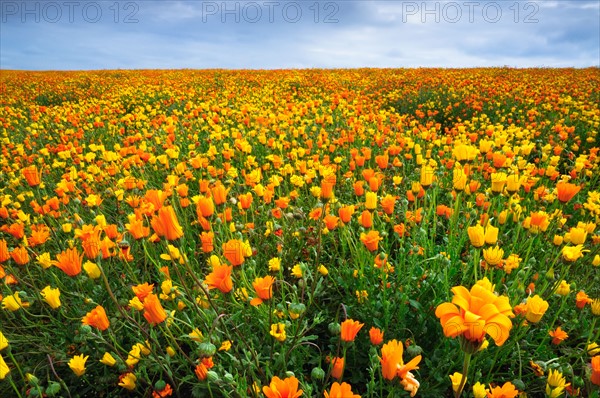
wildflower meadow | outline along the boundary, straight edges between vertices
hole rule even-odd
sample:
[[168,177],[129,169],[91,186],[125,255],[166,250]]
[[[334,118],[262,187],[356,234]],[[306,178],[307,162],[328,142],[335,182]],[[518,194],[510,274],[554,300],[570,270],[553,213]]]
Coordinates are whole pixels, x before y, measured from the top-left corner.
[[599,397],[600,377],[600,69],[483,69],[217,70],[155,70],[60,72],[2,71],[0,105],[0,397],[331,397]]

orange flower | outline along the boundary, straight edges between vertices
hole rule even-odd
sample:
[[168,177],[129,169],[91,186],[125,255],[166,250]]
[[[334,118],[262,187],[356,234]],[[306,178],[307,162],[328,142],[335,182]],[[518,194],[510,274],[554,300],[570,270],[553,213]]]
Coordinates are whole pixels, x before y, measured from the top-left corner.
[[272,286],[275,281],[275,278],[269,275],[262,278],[257,278],[253,281],[252,285],[255,290],[258,297],[251,300],[250,304],[255,306],[261,304],[265,300],[269,300],[272,296]]
[[27,264],[30,260],[27,250],[25,247],[20,246],[12,250],[10,254],[11,258],[19,265],[23,265]]
[[519,392],[511,382],[507,382],[501,387],[496,387],[492,389],[487,393],[487,398],[514,398],[518,396]]
[[241,206],[243,210],[250,208],[251,205],[253,201],[253,197],[251,192],[247,192],[249,193],[239,195],[238,197]]
[[37,166],[33,165],[30,166],[23,169],[22,168],[22,173],[27,182],[30,187],[34,187],[35,186],[40,185],[41,181],[41,173],[42,172],[38,171]]
[[561,181],[556,185],[557,195],[560,202],[565,203],[569,201],[580,191],[581,187],[577,185],[567,182]]
[[206,357],[201,360],[201,362],[196,366],[195,371],[195,373],[199,380],[204,381],[202,380],[206,380],[208,374],[208,370],[214,366],[214,361],[213,363],[212,357]]
[[576,298],[576,306],[578,309],[582,309],[588,304],[592,302],[592,301],[589,297],[584,291],[581,291],[577,293]]
[[329,392],[325,391],[324,394],[325,398],[360,398],[360,395],[353,393],[350,384],[344,382],[340,384],[338,382],[334,382],[331,387]]
[[591,382],[596,385],[600,385],[600,355],[596,356],[594,356],[591,361],[592,373],[591,378]]
[[209,289],[218,288],[222,293],[227,293],[231,291],[233,286],[231,276],[233,266],[226,265],[215,265],[211,273],[206,276],[205,281]]
[[338,214],[342,222],[346,224],[350,222],[351,220],[352,215],[354,214],[355,208],[352,204],[348,206],[344,206],[339,209],[338,210]]
[[381,329],[375,327],[371,327],[369,331],[370,341],[373,345],[380,345],[383,341],[384,336],[384,332],[380,330]]
[[212,232],[202,232],[200,237],[201,239],[202,245],[202,249],[204,253],[209,253],[213,251],[214,249],[214,233]]
[[59,268],[69,276],[76,276],[81,272],[83,255],[79,255],[79,254],[76,248],[71,248],[64,251],[57,255],[57,261],[53,261],[52,264]]
[[478,349],[486,334],[490,335],[497,345],[502,345],[506,340],[512,327],[512,323],[509,317],[514,317],[508,298],[504,296],[496,296],[493,291],[494,287],[486,277],[475,284],[470,291],[461,285],[451,288],[454,295],[451,303],[442,303],[436,309],[435,314],[440,320],[445,336],[450,337],[460,336],[472,344],[463,346],[467,352]]
[[389,194],[382,198],[380,202],[384,212],[388,215],[391,215],[394,211],[395,201],[396,201],[395,197]]
[[341,337],[342,341],[348,342],[352,342],[355,338],[360,329],[365,325],[357,321],[350,319],[348,319],[341,323]]
[[2,263],[8,260],[11,256],[8,250],[7,241],[3,239],[0,239],[0,263]]
[[155,294],[151,293],[145,298],[143,303],[144,311],[143,315],[150,324],[157,324],[162,322],[166,319],[167,315],[158,298]]
[[99,227],[95,227],[91,233],[82,238],[82,246],[86,257],[91,260],[95,259],[98,255],[100,251],[100,234],[102,231]]
[[213,214],[215,209],[215,205],[212,197],[201,196],[196,204],[196,210],[198,217],[209,217]]
[[128,232],[137,240],[149,236],[150,232],[149,227],[145,227],[143,220],[137,219],[132,219],[129,223],[125,225]]
[[332,365],[331,376],[337,379],[341,378],[343,374],[345,362],[344,358],[336,357],[335,357],[331,359]]
[[378,242],[383,239],[383,238],[379,236],[379,232],[377,231],[372,231],[374,230],[370,231],[366,234],[365,233],[361,233],[360,239],[368,250],[372,252],[378,250]]
[[213,196],[214,202],[217,206],[218,205],[225,203],[227,199],[227,195],[228,191],[222,183],[218,182],[215,186],[211,188],[212,198]]
[[298,390],[299,382],[297,378],[293,376],[287,378],[283,380],[276,376],[274,376],[270,382],[269,386],[263,386],[263,392],[267,398],[295,398],[299,397],[303,394],[303,390]]
[[330,231],[334,230],[337,226],[338,224],[339,218],[333,215],[329,214],[324,217],[325,227]]
[[361,225],[365,228],[371,228],[373,224],[372,214],[369,210],[365,210],[361,213],[360,217],[360,221]]
[[105,310],[100,304],[97,307],[86,314],[82,319],[82,324],[92,326],[102,331],[106,330],[110,325],[109,321],[106,314]]
[[390,341],[382,346],[380,362],[382,367],[382,374],[385,379],[392,380],[397,376],[401,379],[405,379],[412,370],[418,369],[418,365],[421,360],[421,356],[420,354],[404,365],[403,358],[403,352],[404,348],[402,343],[394,339]]
[[333,190],[335,183],[331,183],[330,181],[325,180],[321,182],[321,191],[320,195],[322,199],[326,200],[330,199],[333,195]]
[[159,391],[154,391],[152,395],[152,398],[164,398],[168,397],[172,395],[173,391],[170,385],[171,384],[166,384],[164,388]]
[[183,236],[183,230],[177,219],[175,212],[172,206],[165,206],[167,207],[162,207],[158,210],[158,214],[154,216],[151,221],[151,225],[155,232],[159,237],[163,237],[168,240],[175,240]]
[[245,251],[244,244],[241,240],[233,239],[227,242],[222,246],[223,250],[223,256],[229,261],[232,266],[238,266],[244,263],[244,253]]
[[568,334],[564,331],[562,330],[560,326],[555,330],[553,331],[549,331],[549,336],[553,337],[552,344],[558,345],[559,344],[563,341],[568,338]]
[[132,290],[136,296],[140,301],[141,302],[143,302],[147,296],[151,293],[154,287],[154,284],[148,284],[147,282],[143,284],[139,284],[135,286],[132,286]]

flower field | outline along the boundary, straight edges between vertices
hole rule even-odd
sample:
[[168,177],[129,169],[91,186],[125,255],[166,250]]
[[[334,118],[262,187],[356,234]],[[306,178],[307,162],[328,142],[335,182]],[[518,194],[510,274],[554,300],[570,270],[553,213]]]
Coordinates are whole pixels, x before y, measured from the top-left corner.
[[600,73],[598,69],[398,69],[232,71],[220,70],[52,72],[1,72],[0,135],[2,146],[0,185],[0,397],[336,397],[599,397],[600,377]]

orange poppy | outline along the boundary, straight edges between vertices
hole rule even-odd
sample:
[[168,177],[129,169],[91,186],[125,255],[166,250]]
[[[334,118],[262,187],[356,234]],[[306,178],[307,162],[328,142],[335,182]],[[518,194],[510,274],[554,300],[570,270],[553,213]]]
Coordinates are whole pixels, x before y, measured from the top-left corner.
[[341,337],[342,341],[348,342],[352,342],[355,338],[360,329],[365,325],[357,321],[350,319],[348,319],[341,323]]
[[600,355],[599,355],[592,357],[591,364],[592,369],[591,382],[594,384],[600,386]]
[[3,239],[0,239],[0,263],[2,263],[8,260],[11,256],[8,250],[7,241]]
[[580,186],[571,183],[560,181],[556,187],[557,192],[557,196],[560,202],[565,203],[569,201],[581,190]]
[[227,198],[227,195],[228,191],[223,184],[219,182],[213,187],[211,189],[212,196],[214,201],[215,205],[220,205],[226,202]]
[[110,325],[109,321],[104,308],[100,304],[98,306],[86,314],[82,319],[82,324],[92,326],[102,331],[106,330]]
[[343,374],[345,362],[344,358],[336,357],[335,357],[331,359],[332,365],[331,376],[337,379],[341,378]]
[[223,252],[223,256],[229,261],[231,265],[236,266],[243,264],[245,260],[244,257],[244,244],[241,240],[233,239],[227,242],[222,246]]
[[519,392],[511,382],[507,382],[501,387],[499,386],[489,390],[487,394],[487,398],[514,398],[518,396]]
[[132,286],[132,290],[136,296],[140,301],[141,302],[143,302],[148,295],[153,291],[154,285],[155,284],[150,284],[146,283],[135,285],[137,286]]
[[344,382],[342,383],[334,382],[330,388],[329,392],[325,391],[324,394],[325,398],[360,398],[360,395],[353,393],[350,384]]
[[361,241],[365,246],[368,250],[372,252],[378,250],[378,244],[383,238],[379,236],[379,232],[371,230],[367,234],[363,233],[361,233],[360,238]]
[[201,196],[196,204],[196,210],[198,217],[209,217],[213,214],[215,209],[215,205],[212,197]]
[[30,187],[32,187],[40,185],[41,181],[41,172],[39,171],[38,170],[36,165],[32,165],[28,167],[27,167],[22,170],[22,173],[27,182]]
[[57,255],[57,260],[52,262],[52,264],[59,268],[69,276],[76,276],[81,272],[83,255],[79,255],[79,254],[76,248],[71,248],[64,251]]
[[380,202],[383,210],[387,215],[391,215],[394,211],[395,201],[396,201],[395,197],[389,194],[382,198]]
[[135,218],[129,221],[131,222],[126,225],[127,230],[136,240],[149,236],[150,232],[150,228],[144,226],[144,222],[140,219]]
[[256,278],[252,283],[254,289],[258,297],[251,300],[250,304],[255,306],[260,304],[264,301],[270,299],[272,296],[272,286],[275,281],[275,278],[269,275],[261,278]]
[[201,241],[202,245],[202,249],[204,253],[209,253],[213,251],[214,249],[214,233],[209,231],[210,232],[202,232],[200,236]]
[[151,225],[155,232],[159,237],[163,237],[168,240],[175,240],[183,236],[183,230],[177,219],[175,212],[172,206],[167,206],[159,209],[158,214],[154,216],[151,221]]
[[213,363],[212,357],[206,357],[201,360],[201,362],[196,366],[195,371],[195,373],[199,380],[201,381],[206,380],[206,379],[208,375],[208,370],[214,366],[214,361]]
[[330,231],[334,230],[337,226],[338,224],[339,218],[333,215],[329,214],[324,217],[325,227]]
[[475,351],[484,340],[485,334],[489,334],[499,347],[507,340],[512,324],[510,317],[514,317],[508,298],[504,296],[496,296],[493,291],[493,285],[485,278],[473,286],[470,291],[461,285],[451,288],[454,295],[451,303],[442,303],[436,309],[435,314],[440,320],[444,334],[448,337],[454,337],[461,336],[472,344],[462,348]]
[[288,377],[283,380],[276,376],[274,376],[270,382],[268,386],[263,386],[262,390],[267,398],[298,398],[303,394],[303,390],[298,390],[299,383],[298,379],[294,376]]
[[374,327],[370,327],[372,328],[369,331],[369,335],[371,344],[376,345],[382,344],[384,336],[384,332],[378,328]]
[[552,344],[557,345],[568,338],[569,337],[567,333],[560,328],[562,327],[558,326],[555,331],[549,331],[549,336],[553,337],[552,342]]
[[409,371],[419,368],[417,366],[421,359],[421,355],[414,358],[405,365],[403,361],[403,352],[404,348],[402,343],[394,339],[383,345],[381,352],[380,362],[382,367],[382,374],[385,379],[392,380],[397,376],[403,380]]
[[350,222],[351,220],[352,215],[354,214],[355,208],[353,205],[347,205],[349,206],[344,206],[339,209],[338,210],[338,214],[342,222],[346,224]]
[[162,322],[166,319],[167,315],[158,298],[155,294],[151,293],[145,298],[143,303],[144,311],[143,315],[150,324],[157,324]]
[[30,260],[30,258],[27,249],[24,247],[20,246],[12,250],[10,254],[11,258],[19,265],[23,265],[27,264]]
[[227,265],[215,265],[211,273],[207,275],[204,282],[207,284],[209,289],[218,288],[222,293],[227,293],[231,291],[233,286],[231,277],[232,269],[234,267]]

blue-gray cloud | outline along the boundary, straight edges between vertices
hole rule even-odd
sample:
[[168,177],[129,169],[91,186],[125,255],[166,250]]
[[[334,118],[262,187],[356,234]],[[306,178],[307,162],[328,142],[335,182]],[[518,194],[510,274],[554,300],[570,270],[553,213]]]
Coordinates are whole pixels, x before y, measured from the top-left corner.
[[350,1],[346,0],[330,1],[119,1],[4,1],[0,5],[0,67],[4,69],[36,69],[191,68],[299,68],[322,67],[451,67],[500,66],[533,67],[538,66],[569,67],[600,66],[600,5],[598,1]]

